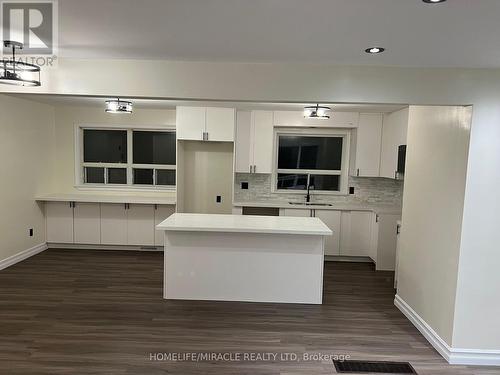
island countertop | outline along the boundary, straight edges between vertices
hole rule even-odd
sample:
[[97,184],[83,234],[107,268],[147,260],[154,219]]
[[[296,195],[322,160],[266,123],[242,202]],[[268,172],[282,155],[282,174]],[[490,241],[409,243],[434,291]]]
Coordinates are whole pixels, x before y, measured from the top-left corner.
[[229,215],[221,214],[199,214],[175,213],[155,227],[159,230],[172,231],[220,232],[247,233],[291,234],[328,236],[332,235],[332,231],[318,218],[312,217],[288,217]]

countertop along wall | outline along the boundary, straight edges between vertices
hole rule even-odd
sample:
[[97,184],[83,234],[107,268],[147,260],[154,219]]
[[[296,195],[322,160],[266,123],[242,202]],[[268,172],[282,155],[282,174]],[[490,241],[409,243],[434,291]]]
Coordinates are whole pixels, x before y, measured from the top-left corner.
[[[104,99],[102,107],[80,106],[72,106],[56,105],[55,110],[55,191],[50,193],[86,193],[85,190],[75,188],[75,124],[101,125],[105,126],[110,124],[158,127],[162,127],[175,126],[175,110],[159,109],[141,109],[135,108],[132,114],[114,114],[104,113]],[[167,197],[175,197],[175,191],[162,191],[159,193],[154,192],[134,191],[121,192],[113,191],[100,190],[98,191],[92,191],[92,195],[99,194],[106,194],[147,195],[159,195]]]
[[[45,243],[45,221],[42,208],[33,198],[38,194],[50,191],[53,187],[54,110],[51,106],[23,99],[0,95],[0,213],[0,269],[7,265],[7,258],[17,255],[24,251]],[[29,228],[34,228],[34,235],[29,237]]]

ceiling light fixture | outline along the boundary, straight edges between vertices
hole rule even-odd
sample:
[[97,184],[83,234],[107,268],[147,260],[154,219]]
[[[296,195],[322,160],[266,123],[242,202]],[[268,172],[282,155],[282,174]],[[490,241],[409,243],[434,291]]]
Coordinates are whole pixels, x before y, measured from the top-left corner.
[[309,106],[304,108],[304,118],[319,119],[329,119],[330,117],[327,113],[332,109],[329,107],[323,106],[319,106],[319,104],[315,105],[317,106]]
[[425,3],[432,4],[436,4],[445,2],[447,0],[421,0]]
[[0,61],[0,83],[20,86],[35,87],[41,85],[40,78],[40,67],[36,65],[27,63],[20,61],[16,61],[15,50],[23,48],[23,43],[12,41],[4,41],[4,47],[8,48],[12,48],[12,59],[5,58]]
[[130,114],[134,111],[133,110],[132,102],[128,101],[123,101],[118,98],[114,100],[107,100],[106,103],[106,107],[105,112],[108,113],[125,113]]
[[381,53],[385,51],[385,48],[379,47],[372,47],[367,49],[366,48],[365,52],[371,54],[377,54]]

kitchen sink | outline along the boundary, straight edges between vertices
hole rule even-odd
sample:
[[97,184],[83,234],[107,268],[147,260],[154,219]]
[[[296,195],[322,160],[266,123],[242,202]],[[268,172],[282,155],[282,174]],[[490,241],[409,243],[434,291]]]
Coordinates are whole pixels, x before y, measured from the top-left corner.
[[303,206],[332,206],[332,204],[326,203],[320,203],[302,202],[290,202],[288,203],[292,205]]

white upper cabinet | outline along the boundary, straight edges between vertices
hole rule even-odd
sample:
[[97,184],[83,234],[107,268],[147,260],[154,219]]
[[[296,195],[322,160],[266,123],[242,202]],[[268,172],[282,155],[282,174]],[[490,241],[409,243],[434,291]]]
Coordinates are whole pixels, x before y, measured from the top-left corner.
[[234,141],[235,119],[235,110],[232,108],[222,108],[206,107],[206,125],[207,141],[221,141],[232,142]]
[[274,111],[274,126],[287,127],[329,127],[352,128],[357,127],[359,115],[357,112],[337,112],[333,109],[330,113],[330,119],[312,119],[304,118],[303,111]]
[[380,177],[392,178],[396,178],[396,174],[398,161],[398,147],[407,144],[407,135],[408,125],[409,109],[407,108],[388,114],[384,115],[382,138],[380,173]]
[[203,135],[205,131],[206,115],[206,107],[184,107],[178,106],[176,109],[176,127],[177,139],[184,140],[203,140]]
[[177,139],[182,140],[190,140],[223,141],[230,142],[234,141],[235,114],[235,110],[231,108],[197,107],[190,107],[178,106],[176,109],[176,125]]
[[383,114],[371,113],[369,114],[360,114],[358,127],[353,134],[353,139],[355,152],[351,153],[354,155],[354,161],[351,165],[351,175],[363,177],[379,177],[380,169],[380,162],[382,135],[383,119]]
[[237,120],[235,148],[236,152],[235,171],[241,173],[272,173],[273,149],[274,136],[273,115],[273,111],[254,111],[250,112],[238,112]]

